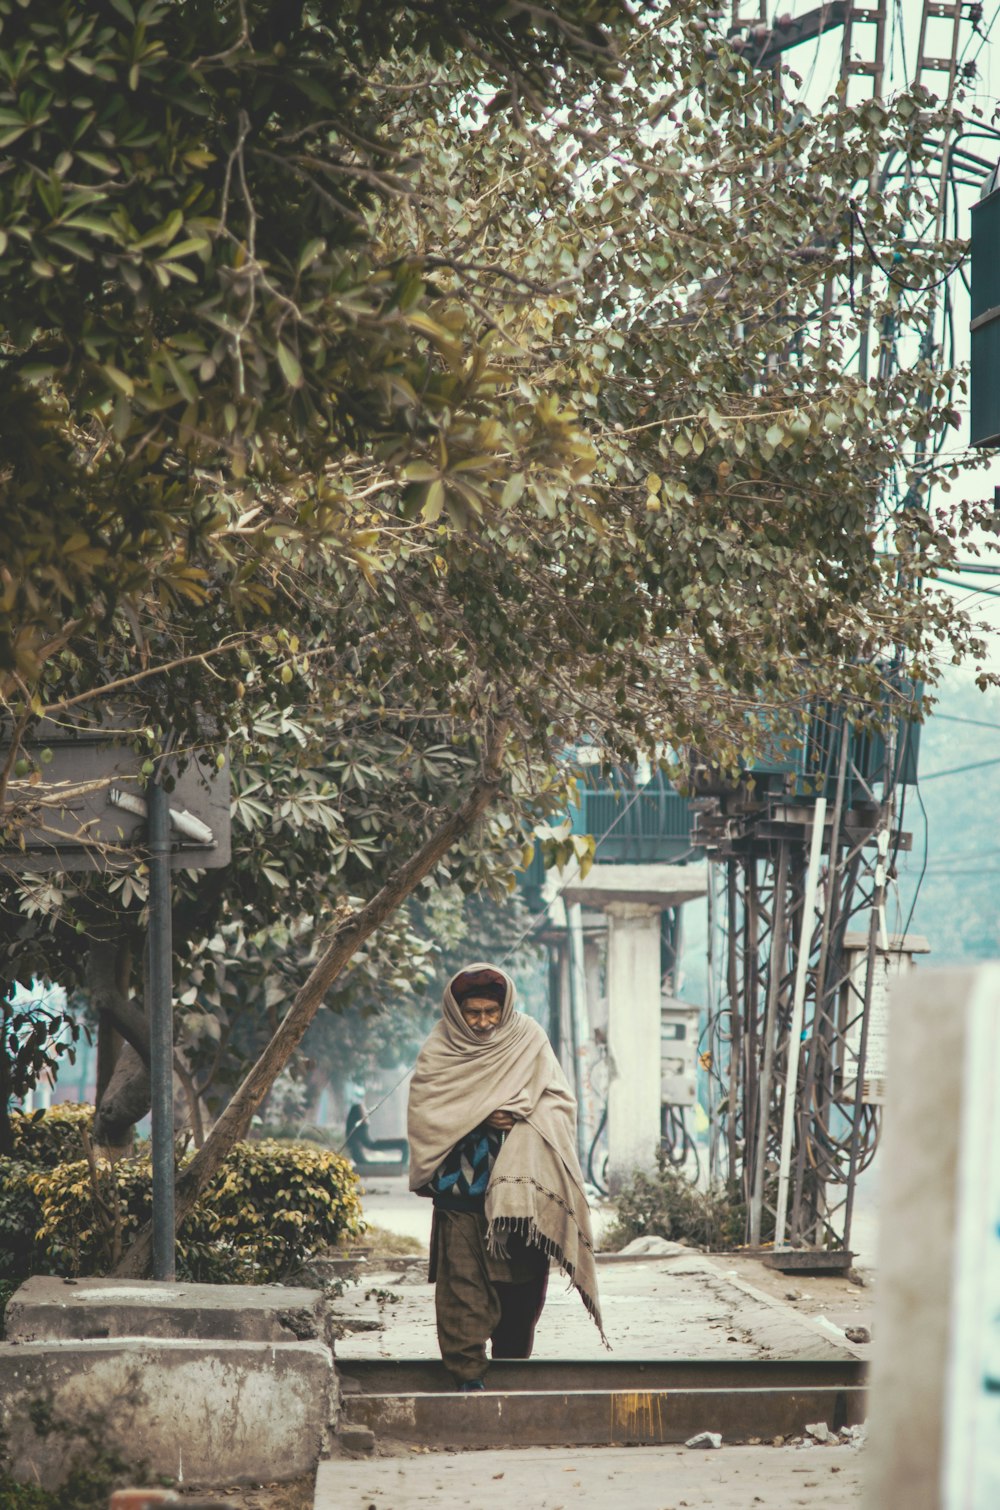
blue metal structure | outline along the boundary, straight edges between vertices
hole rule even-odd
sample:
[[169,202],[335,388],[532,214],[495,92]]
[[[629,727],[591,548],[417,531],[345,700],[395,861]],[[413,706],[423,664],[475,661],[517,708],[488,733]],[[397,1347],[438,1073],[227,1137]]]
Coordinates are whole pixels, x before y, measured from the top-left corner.
[[[921,724],[903,717],[897,720],[895,731],[893,769],[887,772],[887,748],[885,736],[877,729],[852,723],[841,710],[822,704],[810,707],[801,718],[801,737],[793,743],[776,739],[774,752],[744,766],[746,776],[753,781],[755,799],[762,801],[772,796],[806,802],[821,796],[832,802],[836,789],[842,741],[846,738],[848,762],[844,800],[848,809],[856,803],[870,801],[875,786],[916,785]],[[694,772],[694,784],[700,796],[721,796],[733,791],[733,781],[716,771],[704,769]],[[919,710],[921,688],[911,687],[914,710]]]
[[[608,864],[678,863],[703,856],[691,846],[693,811],[690,800],[680,795],[658,769],[644,786],[638,787],[631,770],[604,774],[595,768],[578,779],[578,801],[567,810],[573,834],[593,836],[596,842],[595,863]],[[546,870],[538,847],[530,864],[519,876],[520,885],[530,906],[539,907]]]
[[999,168],[989,178],[971,216],[971,308],[970,441],[973,446],[992,447],[1000,446],[1000,187],[998,183]]

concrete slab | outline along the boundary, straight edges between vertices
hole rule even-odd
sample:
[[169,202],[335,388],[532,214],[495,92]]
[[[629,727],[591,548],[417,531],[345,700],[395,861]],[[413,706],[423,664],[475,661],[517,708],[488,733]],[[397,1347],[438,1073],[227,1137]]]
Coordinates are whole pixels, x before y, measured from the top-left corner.
[[706,896],[708,886],[708,866],[701,862],[681,865],[659,864],[595,864],[591,866],[585,879],[573,881],[563,887],[562,895],[567,904],[578,904],[593,908],[602,908],[617,902],[636,902],[661,908],[677,905]]
[[711,1506],[713,1510],[753,1510],[757,1504],[788,1510],[855,1510],[861,1498],[863,1456],[849,1447],[780,1448],[730,1447],[710,1451],[646,1446],[640,1449],[534,1448],[456,1454],[413,1451],[405,1456],[360,1460],[333,1460],[319,1465],[314,1510],[469,1510],[509,1510],[517,1504],[535,1510],[609,1510],[627,1504],[630,1510],[676,1510],[682,1506]]
[[20,1287],[8,1303],[5,1321],[8,1342],[131,1337],[209,1339],[255,1342],[327,1341],[323,1297],[319,1290],[276,1285],[240,1286],[91,1279],[71,1280],[36,1275]]
[[333,1370],[330,1349],[315,1341],[276,1343],[133,1339],[0,1344],[0,1431],[15,1479],[57,1489],[77,1461],[92,1455],[95,1443],[118,1452],[139,1470],[140,1479],[164,1475],[184,1485],[205,1486],[296,1478],[312,1470],[325,1447],[332,1400]]
[[[599,1276],[605,1327],[614,1352],[629,1359],[716,1358],[852,1359],[865,1355],[825,1327],[726,1272],[712,1260],[699,1255],[667,1258],[655,1263],[646,1258],[602,1267]],[[434,1358],[438,1356],[432,1287],[427,1285],[421,1272],[378,1274],[369,1270],[360,1286],[346,1292],[334,1305],[338,1359],[348,1369],[353,1358]],[[584,1360],[607,1357],[596,1330],[577,1296],[555,1271],[551,1275],[548,1299],[536,1333],[534,1357]]]

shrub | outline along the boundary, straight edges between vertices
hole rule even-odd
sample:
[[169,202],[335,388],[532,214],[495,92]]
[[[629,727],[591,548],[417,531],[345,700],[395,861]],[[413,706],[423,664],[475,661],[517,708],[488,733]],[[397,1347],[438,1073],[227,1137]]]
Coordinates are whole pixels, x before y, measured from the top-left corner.
[[[237,1144],[179,1231],[177,1248],[178,1278],[206,1282],[257,1283],[279,1280],[345,1236],[355,1236],[364,1228],[357,1177],[347,1160],[313,1145],[264,1142]],[[147,1156],[95,1163],[96,1185],[86,1160],[64,1164],[51,1171],[35,1171],[27,1178],[41,1209],[36,1255],[46,1271],[71,1276],[106,1273],[151,1213],[151,1166]]]
[[0,1470],[0,1504],[4,1505],[4,1510],[60,1510],[59,1502],[54,1494],[48,1492],[35,1485],[19,1483]]
[[14,1144],[14,1158],[25,1163],[50,1169],[67,1162],[78,1160],[82,1153],[81,1130],[91,1132],[95,1110],[90,1104],[60,1103],[45,1110],[29,1113],[12,1113],[10,1117]]
[[364,1227],[357,1175],[347,1159],[313,1144],[269,1141],[238,1143],[192,1214],[190,1238],[210,1249],[223,1248],[251,1268],[255,1283],[280,1279],[345,1236],[357,1236]]
[[33,1170],[27,1178],[40,1206],[41,1218],[37,1234],[37,1261],[43,1272],[71,1276],[102,1274],[114,1265],[132,1238],[149,1218],[151,1209],[151,1167],[148,1158],[122,1158],[113,1165],[102,1159],[95,1160],[97,1191],[86,1159],[63,1163],[50,1170]]
[[18,1283],[37,1270],[36,1253],[36,1234],[41,1222],[41,1207],[37,1196],[31,1186],[29,1177],[35,1172],[31,1165],[18,1160],[0,1157],[0,1282],[11,1281]]
[[676,1241],[683,1240],[698,1246],[718,1250],[732,1248],[743,1244],[746,1208],[723,1187],[702,1192],[668,1163],[664,1155],[659,1153],[655,1175],[638,1170],[613,1200],[616,1220],[605,1236],[605,1246],[612,1251],[619,1250],[637,1237],[653,1235]]

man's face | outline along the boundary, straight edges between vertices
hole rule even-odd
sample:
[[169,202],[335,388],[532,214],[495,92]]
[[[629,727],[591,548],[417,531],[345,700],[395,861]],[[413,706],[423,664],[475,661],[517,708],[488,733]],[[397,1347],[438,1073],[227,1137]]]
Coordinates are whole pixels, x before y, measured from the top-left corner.
[[490,998],[473,996],[466,999],[460,1006],[462,1017],[477,1038],[483,1040],[488,1039],[497,1030],[502,1014],[502,1007]]

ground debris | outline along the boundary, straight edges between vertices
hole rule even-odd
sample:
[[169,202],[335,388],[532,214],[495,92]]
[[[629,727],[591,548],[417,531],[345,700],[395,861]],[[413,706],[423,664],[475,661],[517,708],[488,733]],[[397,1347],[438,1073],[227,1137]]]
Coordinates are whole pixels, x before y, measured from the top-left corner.
[[722,1447],[722,1437],[720,1433],[704,1431],[693,1436],[685,1442],[685,1446],[689,1448],[699,1448],[716,1449]]
[[312,1510],[316,1474],[311,1473],[299,1479],[267,1484],[230,1486],[199,1490],[179,1491],[179,1507],[186,1507],[192,1500],[209,1496],[218,1501],[232,1505],[234,1510]]

